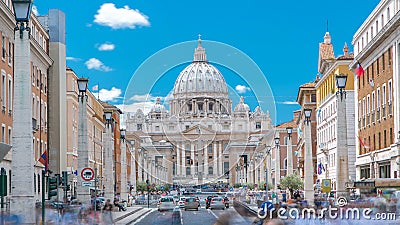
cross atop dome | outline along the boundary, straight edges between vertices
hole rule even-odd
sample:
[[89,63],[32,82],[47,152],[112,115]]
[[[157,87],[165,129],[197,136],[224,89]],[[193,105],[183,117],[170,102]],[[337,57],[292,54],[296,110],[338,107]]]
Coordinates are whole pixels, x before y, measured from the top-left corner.
[[202,47],[202,43],[201,34],[199,34],[198,37],[198,46],[195,50],[194,56],[194,60],[192,61],[197,62],[207,62],[206,57],[205,49]]

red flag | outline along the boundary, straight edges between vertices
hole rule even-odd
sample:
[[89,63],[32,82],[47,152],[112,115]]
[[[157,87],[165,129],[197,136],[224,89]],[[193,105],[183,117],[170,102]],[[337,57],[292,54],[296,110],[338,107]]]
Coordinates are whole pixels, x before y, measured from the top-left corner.
[[364,72],[364,70],[360,63],[358,61],[357,63],[357,67],[355,71],[356,73],[358,78],[362,77]]
[[37,160],[45,166],[45,170],[47,170],[48,166],[48,157],[46,149],[41,156],[41,157]]
[[358,136],[358,138],[362,147],[369,149],[370,147],[364,143],[362,139],[360,139],[362,138]]

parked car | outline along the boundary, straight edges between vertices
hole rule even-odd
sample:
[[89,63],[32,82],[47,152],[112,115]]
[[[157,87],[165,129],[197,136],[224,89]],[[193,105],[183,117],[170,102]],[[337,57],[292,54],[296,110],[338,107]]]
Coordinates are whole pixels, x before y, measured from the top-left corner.
[[185,199],[184,207],[185,211],[189,209],[193,209],[198,210],[199,206],[199,202],[197,202],[195,197],[189,197]]
[[185,197],[180,197],[180,198],[177,205],[181,208],[184,208],[185,206]]
[[173,210],[175,208],[175,204],[174,200],[172,196],[164,196],[166,197],[162,197],[159,202],[158,207],[158,211]]
[[225,210],[225,205],[223,201],[223,198],[219,197],[213,197],[210,203],[210,209],[220,209]]

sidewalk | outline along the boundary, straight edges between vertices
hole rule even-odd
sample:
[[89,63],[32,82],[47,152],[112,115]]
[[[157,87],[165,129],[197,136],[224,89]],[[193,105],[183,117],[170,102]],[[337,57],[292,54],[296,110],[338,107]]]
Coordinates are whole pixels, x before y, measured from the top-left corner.
[[125,211],[113,211],[112,214],[114,219],[114,223],[118,225],[121,224],[129,224],[134,222],[143,216],[150,211],[154,210],[150,208],[150,209],[137,206],[133,206],[131,207],[127,207],[127,210]]

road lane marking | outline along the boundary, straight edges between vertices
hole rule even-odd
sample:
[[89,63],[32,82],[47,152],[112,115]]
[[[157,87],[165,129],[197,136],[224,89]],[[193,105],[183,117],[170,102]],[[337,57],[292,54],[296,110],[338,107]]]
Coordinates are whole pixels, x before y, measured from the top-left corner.
[[218,218],[218,217],[214,212],[213,213],[211,209],[207,209],[209,213],[211,213],[217,220]]

